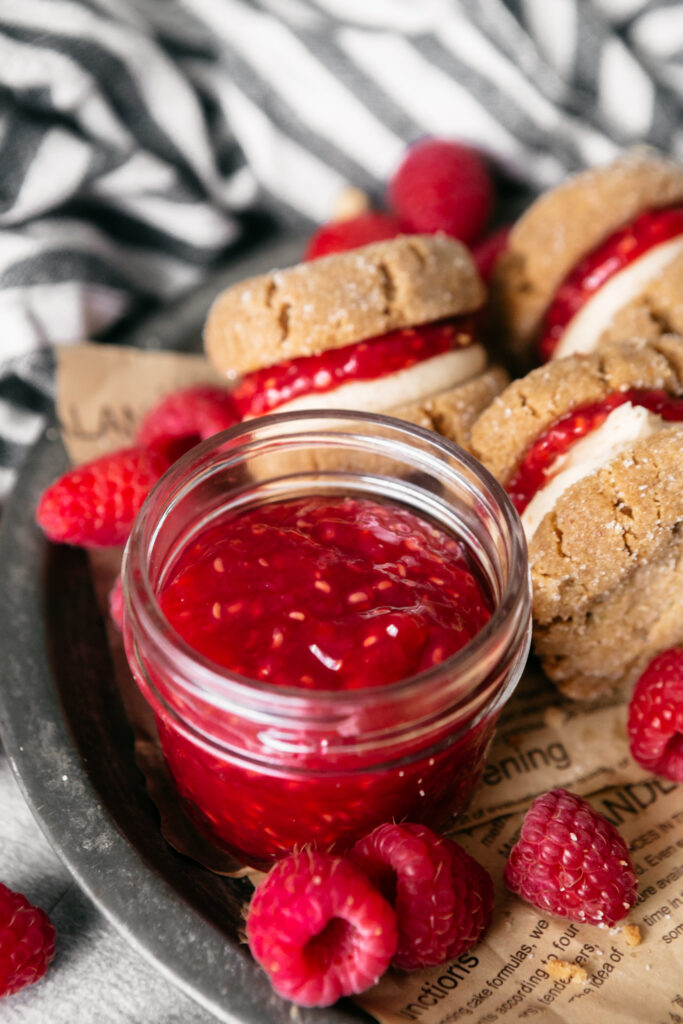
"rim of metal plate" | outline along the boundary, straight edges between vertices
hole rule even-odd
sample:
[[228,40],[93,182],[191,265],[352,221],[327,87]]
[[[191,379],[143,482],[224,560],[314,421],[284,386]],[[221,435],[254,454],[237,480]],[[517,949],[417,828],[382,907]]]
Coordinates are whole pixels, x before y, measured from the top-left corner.
[[[57,693],[47,648],[48,636],[45,614],[45,579],[48,544],[34,524],[33,510],[43,489],[68,463],[56,428],[52,424],[31,451],[4,513],[0,535],[0,561],[5,585],[0,590],[0,648],[3,654],[0,693],[0,729],[4,746],[28,804],[44,832],[81,887],[131,944],[173,982],[221,1021],[238,1024],[291,1024],[291,1005],[275,995],[261,972],[237,941],[231,939],[184,899],[165,877],[153,870],[110,816],[78,752]],[[198,336],[210,303],[221,288],[251,275],[297,261],[302,248],[301,239],[288,239],[270,244],[211,274],[202,286],[182,300],[160,311],[123,340],[144,348],[187,349]],[[299,1010],[299,1020],[319,1024],[349,1024],[370,1018],[349,1003],[323,1010]]]

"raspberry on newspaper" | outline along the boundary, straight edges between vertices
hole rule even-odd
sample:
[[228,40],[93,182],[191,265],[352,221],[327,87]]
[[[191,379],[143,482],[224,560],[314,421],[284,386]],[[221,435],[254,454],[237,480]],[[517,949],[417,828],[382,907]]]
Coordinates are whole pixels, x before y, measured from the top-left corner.
[[0,882],[0,996],[9,995],[38,980],[43,976],[54,955],[55,945],[55,929],[42,909],[32,906],[23,894],[12,891]]
[[677,782],[683,782],[683,647],[676,647],[663,652],[651,662],[636,684],[629,708],[628,729],[631,753],[636,761],[648,770]]
[[303,1006],[329,1006],[343,996],[360,993],[374,984],[389,966],[397,945],[396,914],[361,870],[344,858],[321,854],[307,850],[290,856],[278,863],[258,887],[251,901],[246,929],[250,948],[255,958],[264,967],[277,993]]
[[512,850],[505,868],[504,879],[508,888],[539,909],[580,923],[613,926],[626,916],[637,900],[638,883],[626,843],[616,829],[585,800],[559,787],[536,798],[525,816],[519,840]]
[[396,909],[399,935],[398,948],[392,964],[406,970],[443,963],[460,955],[476,944],[490,925],[493,911],[493,885],[490,875],[458,844],[422,825],[405,823],[400,825],[383,824],[355,845],[349,856],[369,877]]

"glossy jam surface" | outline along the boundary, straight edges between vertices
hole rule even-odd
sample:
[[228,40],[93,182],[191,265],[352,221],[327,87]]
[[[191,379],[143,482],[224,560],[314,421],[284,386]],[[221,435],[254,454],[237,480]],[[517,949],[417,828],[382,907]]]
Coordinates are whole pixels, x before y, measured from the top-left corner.
[[542,360],[550,359],[570,321],[598,290],[611,278],[652,248],[683,234],[683,205],[661,209],[645,211],[632,222],[615,233],[578,263],[560,285],[545,316],[539,347],[539,354]]
[[469,318],[456,318],[451,320],[395,331],[343,347],[324,351],[318,355],[297,358],[259,369],[243,377],[232,392],[241,419],[261,416],[297,398],[313,393],[325,393],[355,380],[373,380],[408,368],[420,362],[467,345],[472,341],[473,321]]
[[600,426],[614,409],[627,402],[643,407],[669,421],[683,421],[683,399],[675,397],[662,390],[630,390],[613,393],[600,402],[576,408],[558,420],[537,439],[528,451],[506,489],[517,511],[521,514],[534,496],[546,483],[556,459],[567,452],[573,444]]
[[347,690],[385,685],[415,675],[457,653],[486,623],[491,615],[483,590],[466,564],[461,543],[405,509],[364,499],[324,497],[264,505],[205,528],[183,552],[159,595],[161,608],[171,624],[191,646],[210,660],[243,676],[283,686],[330,690]]

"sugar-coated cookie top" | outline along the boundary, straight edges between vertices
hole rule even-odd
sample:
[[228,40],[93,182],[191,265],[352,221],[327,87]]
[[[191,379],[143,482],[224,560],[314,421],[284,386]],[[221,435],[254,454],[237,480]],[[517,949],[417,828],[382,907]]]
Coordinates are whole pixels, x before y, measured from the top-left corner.
[[241,374],[288,359],[315,354],[398,329],[470,312],[482,306],[486,293],[466,246],[443,235],[400,237],[252,278],[228,289],[216,298],[205,325],[204,340],[207,356],[222,374]]

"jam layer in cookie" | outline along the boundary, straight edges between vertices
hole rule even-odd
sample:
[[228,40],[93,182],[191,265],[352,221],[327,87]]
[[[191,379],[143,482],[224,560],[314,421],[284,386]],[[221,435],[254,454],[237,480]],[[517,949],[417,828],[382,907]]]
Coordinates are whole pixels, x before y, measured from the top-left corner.
[[404,401],[417,401],[423,397],[416,379],[417,392],[409,391],[407,398],[400,390],[395,396],[390,385],[393,378],[415,367],[437,360],[439,387],[429,387],[428,394],[454,385],[484,368],[486,357],[480,346],[473,344],[473,320],[468,316],[396,331],[310,356],[301,356],[253,371],[242,378],[232,393],[242,419],[256,417],[276,410],[289,411],[312,405],[339,408],[348,405],[342,390],[361,382],[381,383],[383,395],[377,386],[373,388],[365,407],[384,409]]
[[618,311],[635,299],[676,257],[683,253],[683,206],[677,206],[644,212],[632,222],[616,232],[580,261],[561,283],[545,316],[539,346],[539,354],[543,360],[562,357],[575,353],[592,351]]
[[[576,408],[559,419],[539,437],[527,452],[506,488],[522,519],[528,539],[535,532],[542,510],[547,510],[567,487],[608,460],[625,446],[637,439],[652,433],[666,423],[683,421],[683,398],[674,397],[663,390],[630,390],[611,394],[599,402]],[[615,410],[624,406],[630,407],[616,417]],[[589,437],[594,443],[588,448],[585,442]],[[638,414],[637,408],[653,415]],[[583,448],[574,447],[583,441]]]

